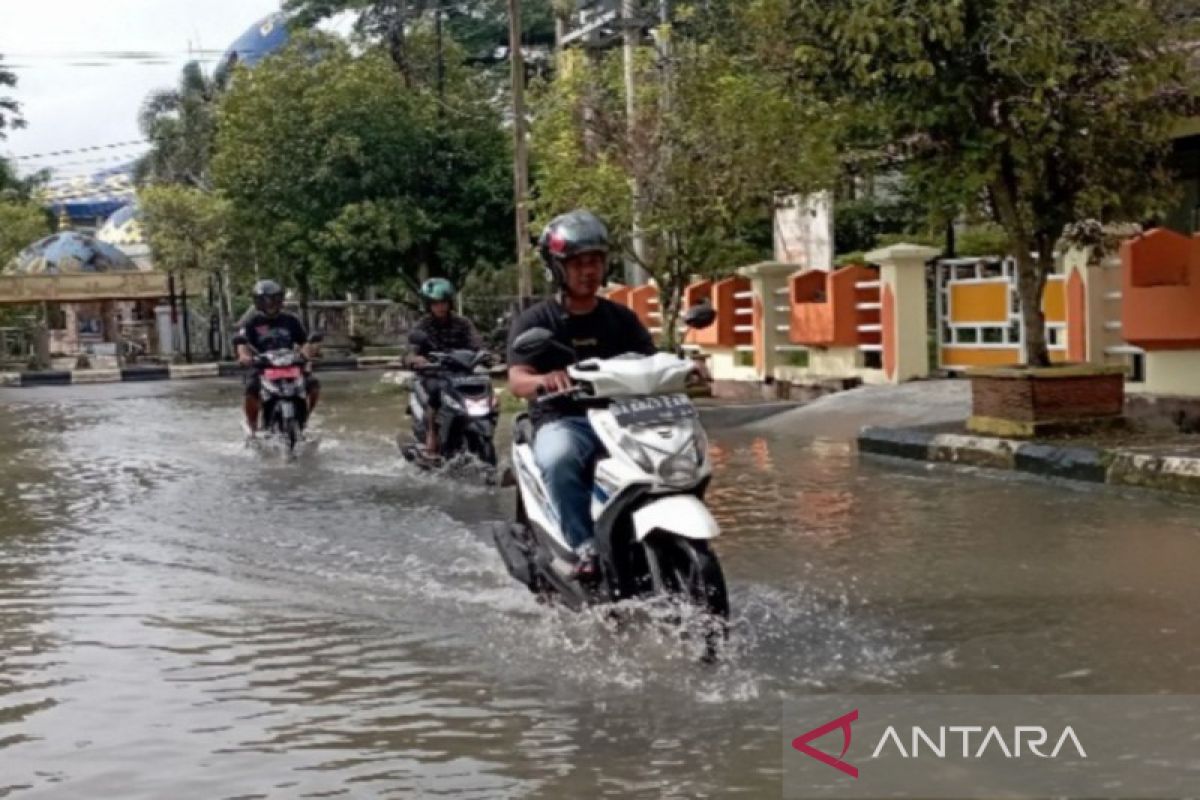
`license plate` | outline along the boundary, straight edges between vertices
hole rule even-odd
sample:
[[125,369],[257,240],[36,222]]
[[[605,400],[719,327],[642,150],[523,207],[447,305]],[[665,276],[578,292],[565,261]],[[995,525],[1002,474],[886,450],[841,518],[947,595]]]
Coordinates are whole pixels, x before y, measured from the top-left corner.
[[610,409],[619,425],[624,427],[633,426],[647,426],[667,424],[686,419],[691,419],[697,416],[696,409],[686,394],[651,396],[616,400],[610,405]]
[[301,372],[298,367],[288,367],[286,368],[269,368],[265,370],[265,377],[272,381],[294,379],[300,379]]

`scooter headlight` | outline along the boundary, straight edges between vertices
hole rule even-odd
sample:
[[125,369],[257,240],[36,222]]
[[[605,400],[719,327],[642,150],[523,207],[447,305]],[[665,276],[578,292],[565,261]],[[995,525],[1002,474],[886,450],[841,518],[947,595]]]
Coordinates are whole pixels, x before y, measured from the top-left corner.
[[699,464],[687,455],[680,454],[664,459],[660,465],[659,474],[662,479],[668,486],[677,487],[686,487],[696,482]]
[[654,463],[652,458],[646,448],[632,436],[627,433],[622,432],[619,439],[619,444],[622,451],[627,455],[645,472],[654,472]]

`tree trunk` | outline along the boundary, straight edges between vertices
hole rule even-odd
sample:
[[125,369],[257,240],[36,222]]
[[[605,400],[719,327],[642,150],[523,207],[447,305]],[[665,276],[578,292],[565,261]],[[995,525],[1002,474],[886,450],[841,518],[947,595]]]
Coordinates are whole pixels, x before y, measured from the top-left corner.
[[660,322],[662,329],[661,337],[663,350],[674,351],[679,341],[678,330],[678,322],[682,303],[683,281],[671,276],[660,286],[659,299]]
[[405,0],[393,0],[392,11],[388,15],[386,30],[387,45],[390,57],[402,76],[406,87],[411,88],[412,84],[410,71],[407,59],[406,36],[406,17]]
[[[1039,367],[1051,366],[1045,331],[1045,317],[1042,305],[1043,293],[1049,270],[1045,268],[1046,255],[1044,246],[1040,248],[1036,260],[1027,247],[1016,255],[1019,300],[1021,305],[1025,346],[1025,359],[1028,366]],[[1048,256],[1052,264],[1053,255]]]
[[[1047,237],[1034,235],[1030,224],[1023,216],[1018,202],[1019,188],[1015,166],[1011,157],[1001,158],[1001,176],[992,186],[992,195],[998,221],[1009,235],[1017,270],[1018,296],[1022,313],[1023,336],[1025,344],[1024,360],[1027,365],[1035,367],[1049,366],[1050,362],[1045,333],[1045,317],[1042,307],[1042,296],[1049,270],[1048,266],[1053,264],[1052,242],[1045,241]],[[1036,260],[1031,253],[1036,244],[1038,251]]]

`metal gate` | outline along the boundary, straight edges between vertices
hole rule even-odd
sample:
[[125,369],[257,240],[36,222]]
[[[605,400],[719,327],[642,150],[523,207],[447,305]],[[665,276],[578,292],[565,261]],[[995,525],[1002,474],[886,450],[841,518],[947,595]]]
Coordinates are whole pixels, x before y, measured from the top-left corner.
[[[1016,274],[1017,266],[1013,258],[965,258],[944,260],[936,263],[935,280],[938,362],[942,369],[959,370],[977,366],[992,366],[1025,362],[1026,351]],[[1052,361],[1066,361],[1066,305],[1063,275],[1052,275],[1048,279],[1043,298],[1048,344]]]

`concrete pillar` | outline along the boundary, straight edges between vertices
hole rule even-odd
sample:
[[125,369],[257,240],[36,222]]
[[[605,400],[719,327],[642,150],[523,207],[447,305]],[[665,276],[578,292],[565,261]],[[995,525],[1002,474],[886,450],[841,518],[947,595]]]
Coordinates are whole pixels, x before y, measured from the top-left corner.
[[789,343],[787,331],[778,331],[778,326],[788,322],[789,315],[776,313],[776,306],[788,304],[788,296],[779,292],[780,289],[787,289],[790,277],[797,269],[797,265],[777,262],[765,262],[739,269],[738,274],[750,280],[753,294],[753,339],[756,373],[760,379],[774,378],[779,360],[777,346]]
[[881,291],[880,295],[884,375],[890,383],[898,383],[928,375],[930,371],[928,351],[928,324],[926,271],[928,263],[942,253],[937,249],[913,244],[902,243],[868,253],[865,260],[880,266]]
[[155,311],[157,337],[158,341],[159,355],[166,357],[173,356],[176,352],[173,333],[173,326],[171,318],[171,310],[169,305],[164,304],[156,306]]
[[1120,332],[1121,310],[1121,262],[1119,256],[1110,256],[1098,264],[1089,262],[1087,251],[1073,248],[1064,255],[1063,267],[1067,282],[1068,314],[1068,343],[1069,361],[1083,361],[1098,365],[1122,364],[1127,356],[1107,354],[1110,348],[1121,348],[1126,346]]

